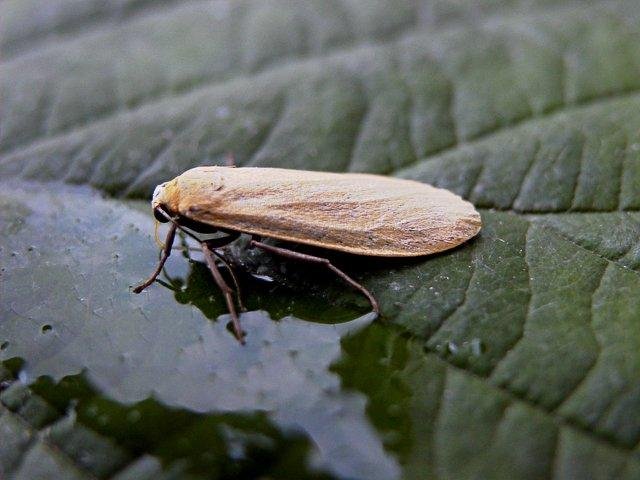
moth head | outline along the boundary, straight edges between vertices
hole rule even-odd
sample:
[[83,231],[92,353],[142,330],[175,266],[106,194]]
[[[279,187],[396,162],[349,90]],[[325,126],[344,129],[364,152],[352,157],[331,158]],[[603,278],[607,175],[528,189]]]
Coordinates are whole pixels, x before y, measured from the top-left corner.
[[165,223],[169,221],[171,214],[167,206],[167,186],[169,182],[165,182],[157,186],[154,190],[151,203],[154,215],[156,219],[160,222]]

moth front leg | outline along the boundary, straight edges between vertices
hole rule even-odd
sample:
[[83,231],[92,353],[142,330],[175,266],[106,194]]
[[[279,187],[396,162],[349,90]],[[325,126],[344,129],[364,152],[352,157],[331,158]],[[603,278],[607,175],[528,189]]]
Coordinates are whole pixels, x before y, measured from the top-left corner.
[[155,270],[147,280],[134,288],[133,292],[137,294],[141,293],[145,289],[153,283],[161,272],[163,267],[171,253],[175,237],[177,226],[175,223],[171,223],[169,228],[160,260]]

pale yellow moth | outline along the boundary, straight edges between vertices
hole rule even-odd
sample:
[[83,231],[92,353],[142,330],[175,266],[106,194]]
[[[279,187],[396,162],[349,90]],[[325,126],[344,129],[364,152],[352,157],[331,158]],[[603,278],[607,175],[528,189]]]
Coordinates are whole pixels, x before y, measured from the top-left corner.
[[[216,264],[216,257],[225,261],[216,249],[234,240],[242,233],[253,235],[250,245],[286,257],[323,264],[368,297],[374,311],[378,312],[378,303],[369,291],[336,267],[327,259],[265,244],[259,240],[264,237],[309,245],[361,255],[389,257],[408,257],[428,255],[455,247],[476,235],[482,226],[480,216],[471,204],[452,192],[415,181],[368,174],[315,172],[273,168],[244,168],[208,166],[194,168],[155,188],[152,201],[153,213],[159,221],[171,223],[159,265],[148,280],[134,289],[137,294],[151,284],[160,272],[171,250],[176,228],[180,228],[201,242],[206,261],[216,282],[224,294],[237,338],[242,341],[245,334],[241,330],[232,295],[233,291],[226,283]],[[201,240],[194,233],[210,233],[220,231],[226,235],[212,240]]]

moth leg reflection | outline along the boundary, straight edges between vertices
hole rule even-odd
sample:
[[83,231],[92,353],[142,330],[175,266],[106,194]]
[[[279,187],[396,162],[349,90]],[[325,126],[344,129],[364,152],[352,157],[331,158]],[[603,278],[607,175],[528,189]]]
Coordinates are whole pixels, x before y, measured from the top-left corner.
[[370,291],[332,264],[329,259],[302,253],[279,247],[271,246],[254,239],[250,240],[250,246],[258,248],[268,252],[288,258],[313,263],[324,265],[347,283],[367,297],[371,305],[373,311],[377,314],[379,313],[379,306],[377,301]]

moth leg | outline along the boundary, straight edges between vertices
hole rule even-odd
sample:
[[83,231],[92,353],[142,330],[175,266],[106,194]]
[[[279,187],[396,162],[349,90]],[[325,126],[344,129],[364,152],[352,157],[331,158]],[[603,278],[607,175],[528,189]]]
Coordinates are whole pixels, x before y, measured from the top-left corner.
[[210,249],[213,253],[225,266],[228,269],[235,287],[239,307],[241,311],[246,311],[241,298],[240,286],[234,271],[225,257],[216,250],[226,246],[235,240],[240,236],[240,232],[231,232],[224,236],[212,239],[206,241]]
[[202,242],[202,248],[207,265],[213,276],[215,281],[222,292],[226,302],[229,313],[231,317],[235,336],[241,344],[245,343],[244,337],[245,333],[241,330],[240,322],[234,304],[232,295],[233,291],[224,280],[216,264],[215,254],[207,242]]
[[227,260],[224,255],[214,250],[214,253],[225,266],[229,272],[233,282],[235,289],[238,305],[241,311],[246,312],[247,310],[242,301],[242,297],[240,288],[239,283],[235,274],[234,270],[231,265]]
[[153,274],[144,282],[134,288],[133,292],[137,294],[141,293],[145,289],[153,283],[161,272],[167,259],[171,255],[172,247],[175,237],[177,225],[173,223],[171,223],[166,237],[160,260]]
[[347,283],[362,293],[369,301],[374,312],[379,314],[379,306],[377,301],[373,295],[365,287],[354,280],[344,272],[333,265],[329,259],[306,254],[283,248],[268,245],[256,240],[251,240],[249,244],[263,250],[288,258],[320,264],[324,265]]
[[252,236],[251,234],[251,240],[246,248],[250,250],[256,247],[256,245],[254,245],[254,242],[261,243],[262,241],[262,237],[258,235],[253,234]]

